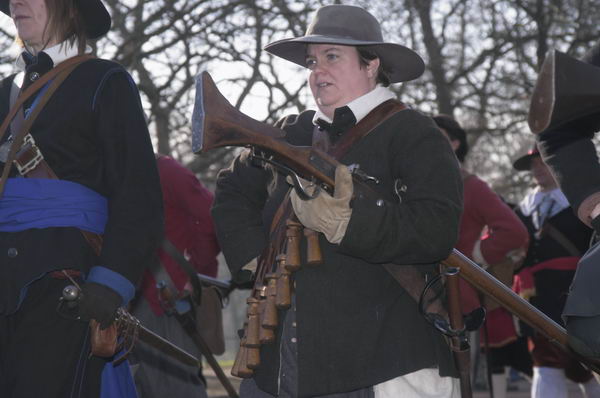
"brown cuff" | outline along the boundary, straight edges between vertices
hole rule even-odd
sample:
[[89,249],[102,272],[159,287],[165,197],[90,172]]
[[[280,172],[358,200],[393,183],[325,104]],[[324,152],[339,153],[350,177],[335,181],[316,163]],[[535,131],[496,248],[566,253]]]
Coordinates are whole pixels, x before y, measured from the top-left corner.
[[590,215],[592,211],[596,206],[596,205],[600,204],[600,192],[596,192],[585,199],[581,204],[577,210],[577,214],[581,221],[587,225],[591,227],[591,219]]

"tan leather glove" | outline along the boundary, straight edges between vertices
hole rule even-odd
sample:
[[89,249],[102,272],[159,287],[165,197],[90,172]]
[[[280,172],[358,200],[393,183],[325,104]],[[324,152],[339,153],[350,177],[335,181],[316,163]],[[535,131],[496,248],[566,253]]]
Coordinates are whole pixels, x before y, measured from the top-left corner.
[[335,177],[335,188],[333,196],[322,190],[314,199],[305,201],[299,198],[294,190],[290,195],[291,202],[296,215],[301,223],[307,228],[323,233],[329,242],[336,244],[340,243],[345,234],[352,212],[349,204],[353,194],[353,184],[351,174],[346,165],[341,165],[336,168]]

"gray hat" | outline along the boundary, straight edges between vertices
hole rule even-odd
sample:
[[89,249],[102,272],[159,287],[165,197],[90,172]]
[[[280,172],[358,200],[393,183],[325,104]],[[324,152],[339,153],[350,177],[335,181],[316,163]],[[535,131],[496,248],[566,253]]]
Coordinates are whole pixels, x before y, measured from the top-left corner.
[[302,66],[306,66],[306,44],[335,44],[353,46],[367,47],[379,57],[381,64],[389,74],[391,83],[413,80],[421,76],[424,70],[424,63],[422,59],[416,52],[402,45],[384,42],[380,25],[376,18],[361,7],[346,5],[328,5],[318,9],[312,22],[308,27],[304,36],[276,41],[265,46],[265,50],[275,55]]
[[[81,14],[85,24],[85,28],[86,36],[90,39],[98,39],[109,31],[111,24],[111,17],[101,0],[76,0],[75,4]],[[9,0],[0,0],[0,11],[10,16],[9,4]]]

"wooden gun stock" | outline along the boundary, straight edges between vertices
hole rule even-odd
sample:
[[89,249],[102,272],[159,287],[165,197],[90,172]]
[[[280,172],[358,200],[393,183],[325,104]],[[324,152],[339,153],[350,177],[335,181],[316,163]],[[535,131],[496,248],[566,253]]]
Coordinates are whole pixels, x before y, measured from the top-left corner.
[[531,131],[536,134],[572,123],[576,124],[578,133],[597,131],[600,126],[600,65],[594,65],[578,60],[555,50],[548,53],[539,73],[538,79],[531,98],[528,121]]
[[265,123],[260,122],[244,114],[231,105],[218,90],[214,82],[208,73],[204,72],[202,76],[203,87],[204,121],[202,132],[202,151],[228,146],[249,146],[263,150],[281,163],[296,171],[299,176],[308,179],[313,177],[322,184],[331,188],[334,184],[335,168],[339,163],[320,150],[307,147],[293,146],[285,141],[285,131]]

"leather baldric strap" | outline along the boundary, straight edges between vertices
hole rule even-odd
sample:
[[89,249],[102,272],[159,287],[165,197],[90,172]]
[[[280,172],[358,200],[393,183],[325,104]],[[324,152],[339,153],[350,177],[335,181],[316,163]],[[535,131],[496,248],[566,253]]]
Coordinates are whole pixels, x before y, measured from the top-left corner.
[[[396,100],[388,100],[377,107],[341,137],[335,145],[330,146],[328,138],[320,137],[312,142],[318,142],[317,146],[331,155],[338,161],[351,147],[354,143],[384,122],[391,116],[397,112],[407,108],[404,104]],[[282,203],[277,210],[271,224],[271,230],[272,232],[281,221],[285,222],[284,214],[289,215],[289,211],[285,211],[285,207],[291,207],[288,194]]]
[[[351,148],[353,144],[373,130],[397,112],[404,110],[407,107],[402,103],[396,100],[388,100],[378,106],[348,131],[333,145],[328,148],[323,148],[327,145],[328,139],[318,139],[320,149],[324,149],[337,160],[341,158]],[[274,253],[279,252],[282,248],[286,241],[285,237],[286,221],[294,214],[288,192],[275,214],[270,227],[270,239],[273,244],[272,246],[268,246],[259,258],[259,265],[256,277],[256,283],[260,283],[271,263],[275,260]]]
[[[74,69],[82,63],[95,57],[91,55],[81,55],[69,59],[61,63],[37,80],[17,97],[8,114],[0,127],[0,140],[2,139],[13,119],[17,118],[24,103],[33,95],[47,84],[49,85],[27,118],[21,122],[19,131],[13,133],[13,139],[0,181],[0,197],[2,193],[12,165],[13,163],[21,175],[30,178],[59,179],[45,160],[29,131],[40,113],[53,94]],[[102,236],[88,231],[80,230],[96,254],[99,255],[102,244]]]
[[[347,132],[334,144],[327,148],[329,140],[323,136],[323,132],[315,129],[313,137],[313,143],[330,154],[337,160],[341,159],[356,142],[378,127],[399,111],[406,109],[406,105],[396,100],[388,100],[377,107]],[[393,264],[384,264],[383,266],[386,270],[409,295],[414,300],[418,303],[425,286],[424,277],[418,267],[409,265],[400,266]],[[285,226],[285,220],[293,213],[288,193],[276,213],[271,226],[271,237],[281,236]],[[445,315],[446,311],[441,301],[432,297],[434,293],[430,290],[426,296],[430,303],[430,310],[441,315]],[[257,273],[257,281],[263,278],[265,266]],[[273,260],[267,259],[267,263]]]

